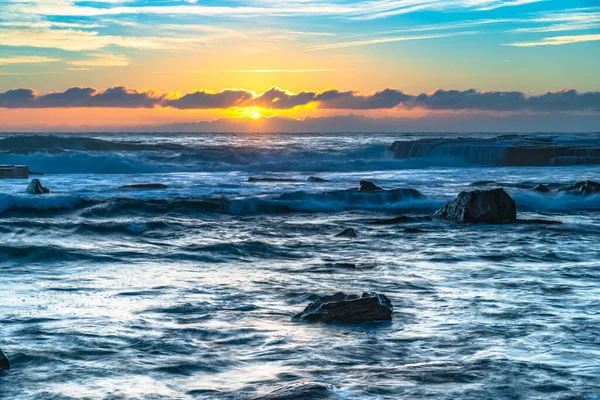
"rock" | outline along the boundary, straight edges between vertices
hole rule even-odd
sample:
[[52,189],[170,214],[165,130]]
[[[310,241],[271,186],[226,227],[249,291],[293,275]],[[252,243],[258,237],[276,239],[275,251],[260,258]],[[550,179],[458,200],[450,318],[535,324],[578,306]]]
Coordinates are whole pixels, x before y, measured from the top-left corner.
[[168,188],[168,186],[164,184],[158,183],[141,183],[139,184],[133,184],[121,186],[117,189],[124,190],[132,189],[149,190],[153,190],[164,189]]
[[20,165],[0,165],[0,179],[28,179],[30,172],[28,166]]
[[263,396],[256,397],[255,400],[313,400],[327,400],[340,399],[334,392],[335,388],[331,385],[315,382],[300,382],[298,383],[293,383],[283,387],[276,389],[269,393]]
[[309,182],[318,183],[330,182],[331,181],[318,177],[313,176],[309,177],[307,181]]
[[365,293],[361,296],[355,295],[346,295],[342,291],[330,296],[323,296],[308,305],[303,311],[292,318],[292,321],[301,322],[354,323],[373,321],[391,320],[393,307],[390,300],[384,294],[370,293]]
[[354,228],[345,228],[344,230],[335,235],[335,237],[355,238],[358,237]]
[[27,193],[34,194],[45,194],[50,193],[50,190],[42,186],[42,185],[39,179],[32,179],[28,186],[26,190]]
[[273,178],[253,177],[249,177],[247,182],[299,182],[299,181],[295,179],[279,178]]
[[383,225],[396,224],[400,223],[413,222],[430,221],[433,219],[429,216],[414,217],[408,216],[399,216],[399,217],[384,219],[380,219],[370,222],[370,224],[375,225]]
[[563,222],[554,220],[536,219],[518,219],[513,223],[528,225],[526,224],[551,225],[556,225],[563,224],[561,223]]
[[600,192],[600,183],[595,182],[593,181],[587,180],[585,181],[579,182],[566,189],[569,192],[575,192],[581,195],[588,196],[586,195],[599,194]]
[[10,362],[8,358],[4,352],[0,349],[0,371],[9,370],[10,368]]
[[433,218],[438,219],[443,219],[455,221],[478,223],[497,223],[514,222],[516,219],[516,205],[513,199],[502,189],[493,189],[484,191],[478,190],[467,192],[461,192],[456,199],[448,203],[434,213]]
[[359,191],[364,192],[379,191],[383,190],[382,188],[377,186],[371,182],[362,180],[359,182],[360,186]]
[[542,184],[538,184],[532,188],[532,191],[535,191],[541,193],[548,193],[552,190],[546,186]]

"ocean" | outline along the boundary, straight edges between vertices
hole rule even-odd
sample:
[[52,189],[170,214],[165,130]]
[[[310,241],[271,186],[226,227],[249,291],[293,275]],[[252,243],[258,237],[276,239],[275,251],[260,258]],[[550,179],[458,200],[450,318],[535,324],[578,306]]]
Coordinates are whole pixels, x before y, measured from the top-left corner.
[[[0,376],[0,398],[15,399],[253,399],[299,381],[329,384],[325,398],[351,399],[600,399],[600,194],[585,196],[560,190],[582,180],[600,181],[600,134],[477,135],[437,134],[89,134],[0,134],[0,164],[26,164],[52,193],[43,195],[27,194],[27,180],[0,180],[0,347],[9,357],[13,368]],[[562,222],[552,225],[535,223],[488,225],[411,218],[396,224],[372,224],[381,219],[428,216],[462,191],[503,187],[516,202],[518,218]],[[341,291],[351,295],[374,291],[386,295],[394,305],[393,321],[346,325],[292,322],[292,317],[318,296]],[[423,197],[355,192],[363,179],[387,189],[417,189]],[[356,239],[334,237],[346,227],[356,229]],[[554,191],[545,195],[531,189],[540,182]],[[291,180],[248,182],[250,176]],[[122,188],[128,185],[150,183],[165,187]],[[312,175],[328,182],[307,182]]]

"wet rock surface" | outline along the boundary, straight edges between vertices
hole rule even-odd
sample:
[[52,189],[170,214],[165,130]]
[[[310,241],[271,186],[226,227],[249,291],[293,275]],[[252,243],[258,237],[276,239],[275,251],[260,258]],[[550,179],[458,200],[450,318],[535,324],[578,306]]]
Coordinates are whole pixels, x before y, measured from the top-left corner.
[[118,189],[123,190],[152,190],[167,189],[168,187],[167,185],[159,183],[141,183],[137,184],[133,184],[120,186]]
[[550,192],[552,190],[543,184],[536,184],[532,189],[533,191],[545,194]]
[[309,182],[318,183],[323,183],[330,182],[329,180],[318,177],[312,176],[310,176],[307,181]]
[[38,179],[32,179],[29,184],[26,190],[27,193],[34,194],[46,194],[50,193],[50,190],[42,185],[40,180]]
[[566,191],[568,192],[585,196],[596,194],[600,194],[600,183],[595,182],[590,180],[578,182],[577,183],[567,188]]
[[393,308],[391,302],[385,295],[372,292],[370,293],[363,293],[362,296],[354,295],[346,295],[342,291],[330,296],[322,296],[307,306],[304,311],[294,316],[292,320],[298,322],[352,323],[358,323],[370,321],[378,321],[391,320]]
[[354,228],[346,228],[334,236],[336,237],[347,238],[356,238],[357,236],[356,232]]
[[434,213],[433,219],[441,219],[463,222],[500,224],[498,223],[514,222],[516,219],[516,205],[514,200],[502,189],[493,189],[484,191],[478,190],[467,192],[461,192],[456,199],[448,203]]
[[369,181],[361,180],[359,183],[359,191],[364,192],[381,191],[384,190],[380,187]]
[[0,371],[10,370],[10,362],[6,354],[0,348]]

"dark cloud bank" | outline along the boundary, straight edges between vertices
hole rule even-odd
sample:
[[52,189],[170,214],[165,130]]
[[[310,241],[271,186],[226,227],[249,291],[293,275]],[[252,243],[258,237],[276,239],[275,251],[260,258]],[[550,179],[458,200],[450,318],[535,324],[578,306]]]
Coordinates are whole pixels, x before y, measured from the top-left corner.
[[565,90],[534,96],[527,96],[521,92],[480,92],[473,89],[464,91],[452,90],[438,90],[432,93],[415,95],[392,89],[388,89],[368,95],[364,95],[351,91],[328,90],[323,92],[308,92],[293,93],[277,88],[273,88],[257,96],[252,92],[241,89],[227,89],[217,93],[202,91],[191,93],[175,99],[149,92],[140,92],[123,87],[115,87],[100,91],[92,88],[79,88],[75,87],[65,91],[39,95],[31,89],[18,89],[0,93],[0,108],[65,108],[88,107],[141,108],[166,107],[181,109],[223,109],[235,107],[250,107],[255,106],[283,110],[314,103],[321,109],[364,110],[403,108],[408,109],[418,108],[438,111],[531,112],[535,113],[574,112],[600,113],[600,92],[592,92],[580,93],[574,90]]

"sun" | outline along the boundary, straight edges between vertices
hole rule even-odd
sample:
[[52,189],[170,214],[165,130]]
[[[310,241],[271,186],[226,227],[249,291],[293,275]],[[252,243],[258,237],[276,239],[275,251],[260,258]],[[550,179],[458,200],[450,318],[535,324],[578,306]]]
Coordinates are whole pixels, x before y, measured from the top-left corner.
[[261,116],[260,112],[256,111],[255,111],[251,113],[250,118],[255,119],[259,119]]

